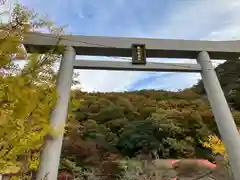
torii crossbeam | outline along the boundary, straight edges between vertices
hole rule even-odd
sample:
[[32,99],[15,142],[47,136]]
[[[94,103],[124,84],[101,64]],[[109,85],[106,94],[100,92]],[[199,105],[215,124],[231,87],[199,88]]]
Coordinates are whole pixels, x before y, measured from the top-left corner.
[[[73,72],[73,68],[84,69],[121,70],[162,71],[198,72],[201,72],[203,81],[221,137],[226,148],[235,179],[240,178],[240,139],[237,128],[215,72],[210,59],[237,59],[240,57],[240,41],[204,41],[182,40],[176,40],[137,38],[94,37],[86,36],[62,36],[60,37],[50,34],[30,33],[25,35],[23,43],[29,53],[37,51],[37,52],[44,53],[48,50],[57,45],[64,45],[65,47],[58,75],[57,83],[58,99],[54,110],[49,121],[54,129],[59,124],[65,124],[66,117]],[[180,58],[197,59],[198,64],[184,64],[180,66],[179,64],[157,63],[148,63],[145,65],[133,65],[127,62],[105,61],[75,61],[76,55],[105,56],[109,56],[132,57],[132,51],[131,46],[136,43],[146,45],[146,56],[153,58]],[[63,134],[61,134],[45,142],[37,175],[37,180],[39,180],[48,174],[48,180],[56,180],[63,138]]]
[[146,51],[147,57],[152,58],[179,58],[196,59],[199,52],[204,51],[208,52],[208,53],[212,59],[237,59],[240,55],[240,40],[234,41],[208,41],[186,40],[159,39],[143,38],[128,38],[110,37],[88,36],[78,36],[66,35],[60,37],[56,35],[50,34],[29,33],[24,38],[23,42],[29,53],[37,50],[39,52],[44,52],[48,49],[53,48],[57,44],[61,45],[74,47],[77,55],[105,56],[131,57],[132,55],[131,44],[145,44],[147,49]]

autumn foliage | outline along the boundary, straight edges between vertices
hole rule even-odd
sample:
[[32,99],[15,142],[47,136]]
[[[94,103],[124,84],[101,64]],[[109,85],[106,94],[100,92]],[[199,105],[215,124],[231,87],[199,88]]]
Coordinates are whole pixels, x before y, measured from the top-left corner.
[[[41,23],[39,19],[33,14],[21,5],[16,5],[12,15],[12,21],[6,24],[1,25],[0,33],[1,37],[0,46],[0,125],[0,173],[13,173],[27,172],[30,170],[36,170],[39,159],[39,151],[44,139],[45,135],[52,132],[48,124],[48,118],[55,101],[55,79],[56,75],[52,68],[53,63],[57,62],[59,55],[53,54],[43,54],[45,55],[33,54],[27,55],[26,52],[21,45],[24,33],[28,32],[29,28],[25,26],[27,22],[33,27],[38,27],[38,28],[46,26],[46,23]],[[14,61],[16,56],[27,56],[24,68],[19,68]]]

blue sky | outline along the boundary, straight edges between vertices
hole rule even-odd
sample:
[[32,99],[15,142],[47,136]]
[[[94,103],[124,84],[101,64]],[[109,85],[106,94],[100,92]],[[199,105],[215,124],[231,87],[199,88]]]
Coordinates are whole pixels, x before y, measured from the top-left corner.
[[[20,2],[37,12],[41,14],[45,13],[59,25],[69,25],[65,30],[69,33],[83,35],[112,36],[143,37],[171,39],[197,39],[220,40],[226,40],[239,39],[240,35],[240,0],[137,0],[64,0],[20,0]],[[189,73],[171,73],[137,72],[98,71],[93,71],[81,70],[80,73],[80,80],[82,89],[88,91],[120,91],[144,89],[157,89],[176,90],[188,87],[196,83],[200,77],[199,74]],[[157,61],[168,62],[196,62],[193,60],[160,59]]]

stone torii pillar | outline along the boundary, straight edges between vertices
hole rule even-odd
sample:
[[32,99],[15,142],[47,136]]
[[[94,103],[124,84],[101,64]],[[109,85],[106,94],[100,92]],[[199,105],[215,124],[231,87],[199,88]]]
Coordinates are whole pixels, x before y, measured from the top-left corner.
[[[59,129],[59,126],[63,130],[64,127],[67,116],[67,112],[70,93],[70,89],[72,84],[73,68],[73,62],[75,59],[76,53],[74,48],[70,47],[65,47],[60,66],[58,73],[57,82],[57,100],[56,105],[50,117],[49,123],[54,130]],[[37,173],[36,180],[57,180],[58,170],[61,152],[62,147],[63,135],[63,131],[57,135],[45,140],[43,151],[41,152],[40,163]]]
[[200,65],[202,69],[201,75],[206,92],[211,105],[212,109],[218,129],[223,141],[229,160],[233,174],[235,180],[238,180],[240,177],[240,137],[235,123],[223,92],[213,66],[212,65],[208,52],[200,52],[197,58],[197,61]]

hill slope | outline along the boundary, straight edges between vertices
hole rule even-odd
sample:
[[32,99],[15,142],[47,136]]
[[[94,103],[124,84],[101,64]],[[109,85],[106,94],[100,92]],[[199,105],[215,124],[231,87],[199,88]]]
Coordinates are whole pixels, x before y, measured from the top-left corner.
[[[119,93],[87,93],[76,91],[73,93],[68,128],[64,144],[64,156],[70,156],[77,161],[86,162],[96,162],[94,155],[100,160],[108,153],[112,153],[124,157],[147,156],[155,154],[162,158],[209,157],[211,154],[208,149],[203,148],[200,142],[204,140],[209,134],[218,134],[215,122],[209,104],[202,99],[205,93],[201,80],[194,88],[185,90],[180,92],[174,92],[147,90]],[[240,69],[240,61],[228,61],[217,67],[216,71],[226,96],[231,105],[236,109],[240,109],[240,105],[239,101],[240,97],[240,74],[237,69]],[[237,111],[233,114],[238,125],[240,121],[240,116]],[[91,156],[92,160],[87,159]]]
[[[147,160],[156,158],[155,157],[171,159],[188,158],[203,158],[213,160],[213,154],[210,149],[203,148],[202,142],[210,135],[214,135],[218,133],[211,109],[207,101],[202,98],[205,94],[201,80],[195,87],[178,92],[147,90],[119,93],[86,93],[78,91],[73,92],[71,98],[69,118],[63,145],[62,160],[67,159],[75,163],[77,167],[97,167],[104,171],[113,173],[116,169],[115,164],[110,162],[128,157],[133,158],[135,157]],[[235,109],[239,109],[239,103],[238,99],[240,96],[239,74],[240,65],[239,61],[229,61],[219,66],[216,70],[227,99]],[[240,125],[240,113],[236,110],[233,114],[237,124]]]
[[[92,94],[79,92],[75,92],[72,98],[78,102],[82,99],[84,100],[80,106],[76,106],[72,112],[68,127],[67,133],[65,137],[64,150],[65,155],[73,157],[82,161],[90,156],[93,158],[92,153],[98,156],[104,156],[107,152],[115,153],[122,156],[126,156],[130,157],[152,155],[156,153],[159,157],[166,158],[202,157],[207,156],[212,153],[204,149],[199,141],[204,139],[204,138],[217,130],[208,104],[204,102],[200,99],[200,95],[190,90],[175,93],[164,91],[156,91],[150,90],[148,91],[142,91],[119,93],[94,93]],[[87,145],[95,147],[95,153],[87,150]]]
[[[240,110],[240,61],[238,60],[229,60],[224,63],[220,65],[215,69],[221,85],[225,95],[228,101],[230,106],[236,110]],[[200,81],[195,87],[199,90],[202,95],[206,94],[205,93],[202,81]]]

